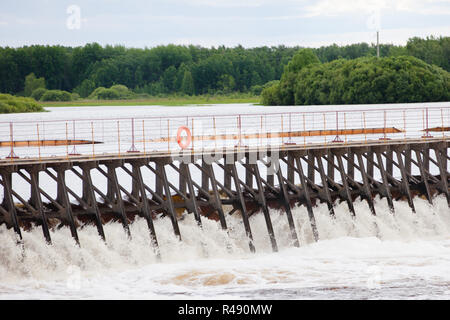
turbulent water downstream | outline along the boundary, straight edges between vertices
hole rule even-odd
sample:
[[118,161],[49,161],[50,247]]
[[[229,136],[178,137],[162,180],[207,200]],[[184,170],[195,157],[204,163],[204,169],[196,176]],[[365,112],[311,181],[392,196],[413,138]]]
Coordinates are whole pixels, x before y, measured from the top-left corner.
[[[229,235],[225,233],[217,222],[203,218],[203,230],[198,227],[192,214],[185,214],[179,222],[182,241],[177,241],[169,218],[159,218],[154,221],[162,258],[159,263],[149,242],[149,234],[145,220],[138,219],[130,225],[132,240],[127,239],[120,223],[110,223],[104,226],[107,242],[102,242],[94,226],[86,226],[79,232],[81,248],[76,246],[67,228],[52,231],[53,246],[45,245],[40,227],[23,233],[25,250],[16,245],[14,232],[0,225],[0,299],[93,299],[316,299],[450,299],[450,212],[445,197],[437,196],[432,207],[425,199],[413,198],[417,213],[412,213],[407,203],[400,201],[394,203],[395,213],[391,213],[385,199],[375,198],[376,217],[372,215],[366,202],[358,199],[355,203],[356,217],[352,218],[345,203],[336,203],[334,219],[329,215],[327,205],[322,203],[314,209],[320,240],[314,243],[306,209],[302,206],[292,209],[301,247],[292,247],[286,214],[275,210],[270,212],[280,252],[273,253],[263,215],[258,213],[250,217],[256,253],[250,253],[241,218],[237,215],[228,216]],[[195,108],[168,108],[169,112],[189,111],[194,113]],[[43,116],[62,116],[61,110]],[[224,107],[217,106],[205,112],[211,113]],[[141,113],[145,108],[135,108]],[[88,116],[89,108],[83,108]],[[161,108],[156,108],[156,112],[163,112]]]
[[204,219],[203,230],[199,230],[192,215],[187,215],[179,224],[183,239],[180,243],[174,236],[169,218],[156,220],[155,225],[158,232],[162,261],[158,263],[149,245],[148,231],[144,219],[131,224],[132,240],[127,240],[120,224],[109,224],[104,227],[109,241],[105,244],[100,240],[94,227],[86,227],[80,233],[81,249],[75,246],[68,230],[59,230],[52,234],[53,246],[43,244],[41,230],[24,232],[25,253],[16,245],[13,232],[0,229],[0,298],[61,298],[190,299],[243,298],[278,299],[419,298],[450,299],[450,212],[444,197],[438,197],[433,208],[423,199],[415,199],[417,213],[413,214],[407,204],[402,202],[395,202],[396,213],[392,215],[383,199],[376,201],[377,217],[372,216],[365,202],[355,202],[356,218],[351,218],[345,203],[337,204],[335,220],[330,217],[325,203],[314,210],[321,240],[314,243],[305,207],[297,207],[293,212],[300,239],[300,248],[291,247],[286,215],[275,211],[271,213],[280,251],[272,254],[263,216],[257,215],[250,218],[257,254],[250,254],[240,218],[229,217],[230,235],[226,235],[216,222]]

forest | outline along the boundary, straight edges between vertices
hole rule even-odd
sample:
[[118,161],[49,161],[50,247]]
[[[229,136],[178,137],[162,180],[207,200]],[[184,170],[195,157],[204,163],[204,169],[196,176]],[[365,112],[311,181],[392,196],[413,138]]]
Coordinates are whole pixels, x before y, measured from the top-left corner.
[[[280,79],[292,58],[302,48],[281,46],[250,48],[239,46],[228,48],[223,46],[207,48],[198,46],[162,45],[150,48],[128,48],[118,45],[101,46],[95,42],[78,47],[49,46],[37,45],[16,48],[0,47],[0,92],[23,96],[29,96],[41,101],[68,100],[81,98],[100,99],[127,99],[131,97],[164,96],[177,94],[186,95],[249,93],[256,96]],[[380,45],[380,55],[384,58],[392,58],[402,56],[411,56],[421,60],[428,64],[450,71],[450,37],[410,38],[405,46],[386,44]],[[333,45],[310,49],[322,67],[341,68],[345,61],[363,58],[353,63],[361,63],[376,55],[376,48],[374,44],[361,43],[344,46]],[[305,99],[305,102],[326,102],[326,99]],[[316,75],[324,70],[310,70],[307,76]],[[410,63],[408,59],[399,59],[398,63]],[[430,69],[430,72],[442,72],[438,69]],[[379,64],[378,68],[385,68],[386,64]],[[312,83],[305,82],[306,87]]]

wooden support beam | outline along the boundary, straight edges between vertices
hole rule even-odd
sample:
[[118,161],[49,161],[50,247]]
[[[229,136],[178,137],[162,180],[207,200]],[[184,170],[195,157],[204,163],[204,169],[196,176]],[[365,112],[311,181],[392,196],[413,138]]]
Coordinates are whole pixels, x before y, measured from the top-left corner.
[[[46,198],[59,210],[64,210],[63,206],[57,202],[45,192],[42,188],[38,187],[39,188],[39,192]],[[15,172],[31,185],[31,182],[30,178],[29,178],[19,170],[19,171]]]
[[[448,188],[448,175],[445,163],[448,161],[443,157],[446,156],[446,151],[441,153],[441,151],[437,148],[434,149],[436,155],[437,161],[439,165],[440,176],[441,180],[441,190],[446,196],[446,197],[449,209],[450,207],[450,196]],[[447,150],[447,148],[444,149]]]
[[259,169],[257,164],[252,164],[253,172],[253,173],[255,177],[258,190],[259,200],[259,202],[262,208],[265,219],[267,229],[268,229],[269,238],[271,242],[273,252],[277,252],[278,248],[276,239],[273,228],[269,211],[267,206],[266,199],[264,192],[260,175]]
[[388,150],[387,152],[386,150],[386,156],[387,154],[386,161],[386,166],[385,171],[391,176],[393,176],[393,161],[389,159],[393,159],[393,152],[392,150]]
[[230,166],[230,169],[232,173],[236,190],[236,192],[239,198],[241,215],[243,220],[244,226],[246,233],[246,235],[249,240],[249,248],[252,253],[256,252],[255,251],[255,248],[253,242],[253,238],[249,221],[244,197],[243,196],[242,191],[235,164],[228,164],[225,166]]
[[[249,189],[253,189],[253,176],[251,170],[246,168],[245,171],[245,184]],[[248,166],[250,163],[250,154],[246,157],[245,161]],[[233,165],[235,165],[234,163]]]
[[411,156],[412,152],[409,148],[404,151],[405,161],[404,166],[405,164],[405,169],[407,176],[407,178],[408,180],[411,175]]
[[141,204],[141,212],[147,222],[147,224],[150,234],[151,243],[157,257],[159,260],[161,257],[159,247],[153,221],[150,210],[147,196],[144,181],[142,176],[141,167],[138,163],[132,163],[133,170],[132,172],[134,175],[140,196]]
[[[116,164],[106,164],[108,170],[107,175],[108,180],[111,186],[111,196],[107,194],[109,201],[112,205],[112,209],[115,213],[119,215],[121,222],[126,233],[129,239],[131,239],[131,233],[129,227],[122,196],[120,187],[117,176],[116,169]],[[105,175],[105,172],[99,167],[98,169],[101,173]]]
[[[244,187],[245,191],[246,190],[254,197],[256,196],[256,192],[254,191],[252,187],[249,186],[244,182],[240,179],[238,179],[240,184]],[[233,197],[234,196],[231,190],[232,189],[228,190],[220,183],[218,181],[217,184],[231,197]],[[245,170],[251,174],[252,172],[252,170],[249,164],[245,164],[247,165],[244,165]],[[223,169],[224,171],[227,170],[232,172],[230,168],[227,169],[226,166],[223,165],[219,163],[216,163],[219,167]]]
[[431,205],[433,204],[432,199],[431,191],[430,189],[427,174],[428,176],[427,172],[424,167],[422,158],[421,153],[419,150],[415,150],[416,157],[418,165],[422,179],[423,184],[424,182],[426,192],[426,196],[428,201]]
[[[231,190],[231,184],[232,178],[231,180],[232,175],[228,166],[226,166],[226,162],[224,166],[223,165],[224,171],[224,186],[226,189]],[[225,162],[227,161],[225,160],[224,160]]]
[[213,193],[213,197],[216,209],[218,213],[222,229],[227,231],[227,226],[225,216],[220,198],[218,191],[217,184],[217,179],[216,181],[214,170],[211,164],[210,164],[206,166],[207,171],[208,170],[211,183],[211,185]]
[[166,200],[166,204],[169,215],[170,216],[174,232],[178,239],[181,241],[181,235],[179,229],[178,222],[176,214],[174,207],[173,200],[171,195],[170,188],[167,177],[165,167],[163,164],[159,164],[158,166],[157,164],[158,171],[160,175],[158,178],[162,180],[163,187]]
[[295,159],[292,153],[290,152],[288,152],[287,157],[287,164],[288,162],[287,171],[287,180],[293,184],[295,184],[295,174],[294,176],[295,170],[293,169],[294,165]]
[[186,194],[187,181],[185,174],[182,174],[180,173],[184,171],[181,168],[184,165],[181,161],[180,163],[180,169],[178,172],[179,179],[179,183],[178,190],[182,193]]
[[[140,187],[138,183],[138,180],[132,178],[131,183],[131,194],[135,199],[139,199],[140,189]],[[136,166],[132,166],[132,170],[133,176],[137,176],[137,173],[133,171],[137,170]]]
[[285,208],[286,215],[288,220],[289,227],[291,232],[291,236],[293,240],[294,244],[294,246],[299,247],[299,242],[298,237],[296,231],[295,224],[293,219],[289,201],[289,198],[286,187],[284,183],[281,167],[279,166],[276,175],[277,173],[278,183],[279,183],[281,200]]
[[334,180],[335,174],[334,175],[335,171],[334,159],[335,157],[330,148],[327,152],[327,158],[326,156],[327,162],[327,176],[332,180]]
[[97,229],[98,232],[103,241],[107,241],[106,240],[101,219],[101,215],[100,211],[98,207],[91,175],[91,168],[88,166],[81,166],[83,173],[83,189],[86,197],[85,202],[86,201],[89,207],[89,212],[94,215],[94,217]]
[[[160,166],[163,164],[155,163],[155,170],[154,168],[155,176],[155,192],[161,199],[163,196],[163,184],[162,179],[158,178],[156,172],[160,172],[161,170]],[[150,165],[146,166],[151,170],[153,169]],[[154,195],[153,196],[154,198]]]
[[[201,188],[201,186],[196,183],[193,179],[191,179],[192,183],[197,189],[199,191],[199,195],[201,194],[209,201],[211,197],[209,193]],[[178,172],[178,174],[181,174],[181,170],[175,166],[172,163],[168,164]],[[194,163],[195,166],[199,166],[198,165]],[[150,166],[149,168],[152,170],[152,169]],[[202,167],[198,168],[201,169],[201,168]]]
[[[216,180],[215,182],[217,186],[221,188],[221,190],[225,192],[230,198],[234,198],[234,194],[232,190],[230,189],[228,189],[218,181]],[[209,178],[209,171],[208,166],[210,165],[201,166],[196,163],[193,164],[201,171],[202,175],[204,175]],[[225,170],[223,165],[219,163],[216,163],[218,166]],[[206,190],[202,188],[205,192],[208,192],[208,196],[210,190]],[[209,186],[209,181],[208,184]]]
[[359,168],[362,177],[363,183],[363,193],[366,200],[367,201],[372,214],[376,215],[375,209],[374,207],[373,200],[370,188],[368,181],[367,175],[361,153],[357,151],[356,155],[358,160]]
[[425,170],[430,171],[430,152],[429,154],[430,149],[428,147],[422,150],[423,158],[423,162],[422,160]]
[[301,161],[297,156],[295,159],[296,162],[299,175],[305,201],[309,218],[311,226],[314,239],[317,241],[319,240],[319,235],[317,229],[315,218],[313,213],[312,204],[310,196],[309,189],[307,184],[306,179],[301,162]]
[[[376,151],[376,154],[378,165],[382,179],[382,187],[384,191],[385,196],[386,196],[389,208],[392,213],[394,212],[394,208],[392,196],[390,190],[389,183],[387,177],[386,172],[384,168],[383,160],[380,153]],[[372,173],[373,175],[373,170]]]
[[42,230],[47,243],[50,244],[52,243],[50,233],[49,231],[47,218],[44,209],[41,196],[39,189],[39,170],[32,167],[27,170],[30,176],[31,184],[31,202],[34,207],[38,210],[41,220]]
[[371,177],[374,177],[374,173],[373,175],[374,169],[374,153],[371,149],[370,151],[368,151],[365,157],[367,160],[367,175]]
[[307,169],[307,176],[310,181],[312,181],[312,183],[315,183],[315,168],[314,170],[315,164],[314,165],[315,159],[315,157],[312,151],[310,150],[308,150],[307,161],[308,166]]
[[206,162],[204,158],[202,161],[202,167],[204,170],[202,172],[201,179],[202,183],[201,185],[203,189],[209,192],[209,178],[205,171],[208,164]]
[[354,162],[355,164],[354,157],[354,153],[350,148],[348,152],[347,165],[347,175],[350,179],[354,180]]
[[333,204],[330,193],[327,179],[324,171],[324,167],[322,161],[322,157],[318,155],[316,157],[318,165],[319,171],[320,176],[322,181],[322,193],[323,191],[328,206],[329,214],[334,217],[335,215]]
[[266,179],[267,183],[269,186],[274,187],[274,177],[275,175],[271,172],[269,171],[272,169],[268,168],[267,171]]
[[345,199],[352,215],[353,216],[355,216],[355,211],[348,183],[347,179],[347,175],[346,175],[342,159],[342,156],[339,154],[337,154],[336,157],[338,164],[340,174],[344,191]]
[[184,175],[187,183],[189,194],[189,198],[191,202],[191,210],[194,214],[195,219],[200,227],[202,227],[201,217],[198,208],[195,191],[192,181],[192,178],[190,172],[189,164],[181,163],[180,166],[180,175]]
[[9,214],[9,218],[15,232],[20,242],[22,241],[22,236],[17,215],[16,209],[13,198],[12,191],[12,173],[2,170],[1,173],[3,185],[4,193],[3,207],[5,207]]
[[404,166],[402,156],[402,152],[398,150],[396,151],[398,163],[400,170],[402,178],[402,188],[401,188],[403,192],[406,196],[408,200],[408,203],[410,207],[414,213],[416,212],[410,191],[409,184],[407,177],[406,171]]
[[55,169],[57,173],[57,177],[58,193],[59,201],[57,200],[63,206],[66,215],[66,219],[69,225],[72,237],[73,237],[78,247],[80,244],[76,227],[72,212],[71,204],[69,200],[68,192],[66,187],[65,174],[66,171],[64,167],[58,165]]

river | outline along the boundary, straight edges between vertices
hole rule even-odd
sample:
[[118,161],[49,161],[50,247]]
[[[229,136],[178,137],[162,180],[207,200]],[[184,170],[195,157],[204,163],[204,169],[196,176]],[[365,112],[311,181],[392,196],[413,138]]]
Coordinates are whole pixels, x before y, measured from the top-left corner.
[[[161,251],[162,261],[158,262],[149,243],[148,231],[145,220],[137,219],[131,226],[132,239],[128,240],[120,224],[110,223],[105,225],[106,243],[102,243],[94,226],[87,226],[79,231],[81,247],[76,246],[67,227],[52,232],[53,245],[45,245],[40,228],[23,233],[25,251],[16,245],[13,231],[0,226],[0,299],[450,299],[450,211],[444,196],[436,196],[433,207],[424,199],[414,198],[417,213],[413,213],[406,202],[398,201],[394,203],[395,213],[390,212],[385,199],[375,198],[376,216],[371,215],[367,203],[359,200],[355,202],[356,217],[352,218],[345,203],[335,204],[335,219],[330,217],[325,203],[314,208],[320,240],[314,241],[306,210],[303,206],[292,209],[301,247],[293,247],[285,214],[275,210],[270,212],[280,252],[272,252],[263,215],[255,215],[250,218],[257,253],[250,253],[241,218],[233,216],[226,217],[230,230],[228,236],[217,222],[203,219],[203,230],[198,228],[192,215],[186,215],[179,222],[182,241],[177,241],[169,219],[155,219],[155,226]],[[88,118],[162,116],[213,114],[217,115],[322,110],[350,110],[367,106],[285,107],[267,107],[247,105],[215,105],[211,106],[157,107],[93,107],[47,108],[51,112],[38,114],[2,115],[0,121]],[[445,103],[430,106],[449,106]],[[373,108],[387,108],[384,104]],[[403,108],[397,105],[388,107]]]

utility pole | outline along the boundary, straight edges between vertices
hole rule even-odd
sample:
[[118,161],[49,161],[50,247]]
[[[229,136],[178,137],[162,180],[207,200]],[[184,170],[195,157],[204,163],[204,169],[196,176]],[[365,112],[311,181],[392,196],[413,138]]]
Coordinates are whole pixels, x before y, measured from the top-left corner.
[[379,31],[377,31],[377,57],[378,59],[380,55],[379,48]]

